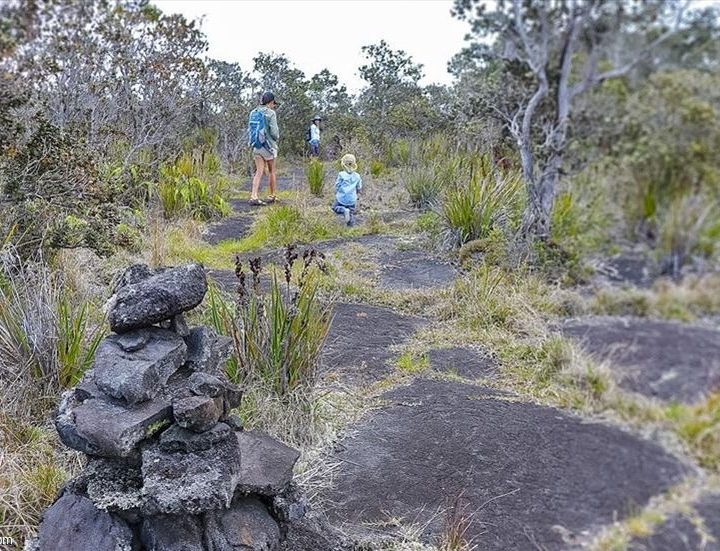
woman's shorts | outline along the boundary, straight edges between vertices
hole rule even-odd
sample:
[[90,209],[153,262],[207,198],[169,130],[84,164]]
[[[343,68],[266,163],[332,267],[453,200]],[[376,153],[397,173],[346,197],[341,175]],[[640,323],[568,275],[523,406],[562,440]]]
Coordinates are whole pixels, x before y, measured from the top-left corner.
[[264,160],[268,161],[275,160],[277,156],[277,152],[276,150],[263,147],[264,148],[254,148],[253,151],[254,155],[262,157]]

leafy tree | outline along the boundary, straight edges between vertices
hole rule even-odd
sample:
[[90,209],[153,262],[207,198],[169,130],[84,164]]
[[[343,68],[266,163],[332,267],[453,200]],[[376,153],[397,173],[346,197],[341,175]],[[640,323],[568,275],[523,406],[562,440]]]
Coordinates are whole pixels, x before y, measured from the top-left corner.
[[419,80],[423,77],[422,64],[416,64],[408,54],[402,50],[393,50],[386,41],[382,40],[378,44],[363,46],[361,51],[369,62],[359,68],[360,75],[368,84],[367,88],[362,92],[359,103],[362,115],[366,118],[366,122],[374,132],[376,136],[381,136],[388,124],[388,116],[391,109],[420,96]]
[[558,180],[562,172],[568,145],[570,122],[577,99],[601,83],[627,74],[649,59],[650,54],[672,37],[682,25],[685,5],[674,1],[658,0],[619,2],[612,0],[498,0],[492,6],[477,0],[455,0],[454,14],[470,23],[474,41],[464,56],[455,62],[455,70],[471,67],[485,71],[491,81],[492,97],[500,99],[494,105],[491,99],[489,108],[504,120],[520,154],[528,199],[522,225],[522,234],[531,240],[549,238],[551,218]]

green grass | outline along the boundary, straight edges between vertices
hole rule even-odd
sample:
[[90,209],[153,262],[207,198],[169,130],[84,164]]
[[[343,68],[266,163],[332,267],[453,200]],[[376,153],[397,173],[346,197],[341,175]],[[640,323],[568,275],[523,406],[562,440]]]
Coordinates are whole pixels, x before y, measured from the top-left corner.
[[305,171],[310,191],[312,194],[318,197],[322,197],[325,179],[325,167],[322,161],[318,159],[312,159],[308,164]]
[[666,414],[675,432],[690,446],[702,466],[720,472],[720,393],[711,394],[703,403],[695,405],[676,404],[668,407]]
[[402,371],[408,373],[417,373],[425,371],[430,368],[429,358],[425,355],[418,356],[410,352],[406,352],[396,359],[396,364],[397,368]]

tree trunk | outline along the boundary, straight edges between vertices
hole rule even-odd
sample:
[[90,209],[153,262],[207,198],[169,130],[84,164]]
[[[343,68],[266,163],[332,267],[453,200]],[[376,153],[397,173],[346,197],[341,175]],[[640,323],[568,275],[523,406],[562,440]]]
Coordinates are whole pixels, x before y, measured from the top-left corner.
[[537,180],[526,180],[526,185],[528,202],[523,215],[521,234],[527,241],[548,241],[551,235],[551,219],[562,157],[556,152],[548,161],[542,172]]

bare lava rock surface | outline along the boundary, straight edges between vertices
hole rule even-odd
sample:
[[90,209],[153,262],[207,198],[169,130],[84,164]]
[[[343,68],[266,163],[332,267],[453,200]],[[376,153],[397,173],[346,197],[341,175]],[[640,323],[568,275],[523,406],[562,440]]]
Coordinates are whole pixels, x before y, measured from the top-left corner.
[[442,532],[444,519],[434,514],[459,496],[475,514],[467,535],[483,550],[536,549],[565,549],[577,535],[632,513],[681,479],[688,469],[655,444],[613,427],[587,421],[552,408],[501,399],[501,395],[479,387],[452,382],[417,379],[409,386],[396,389],[381,396],[388,404],[353,427],[351,435],[340,442],[336,456],[342,462],[333,489],[326,493],[332,523],[358,535],[366,534],[367,523],[402,518],[421,525],[428,520],[427,538]]
[[583,348],[601,360],[607,360],[609,366],[619,375],[620,385],[629,390],[660,399],[694,402],[715,389],[720,389],[720,330],[676,322],[636,318],[608,317],[587,317],[567,320],[561,328],[564,334],[577,340]]

